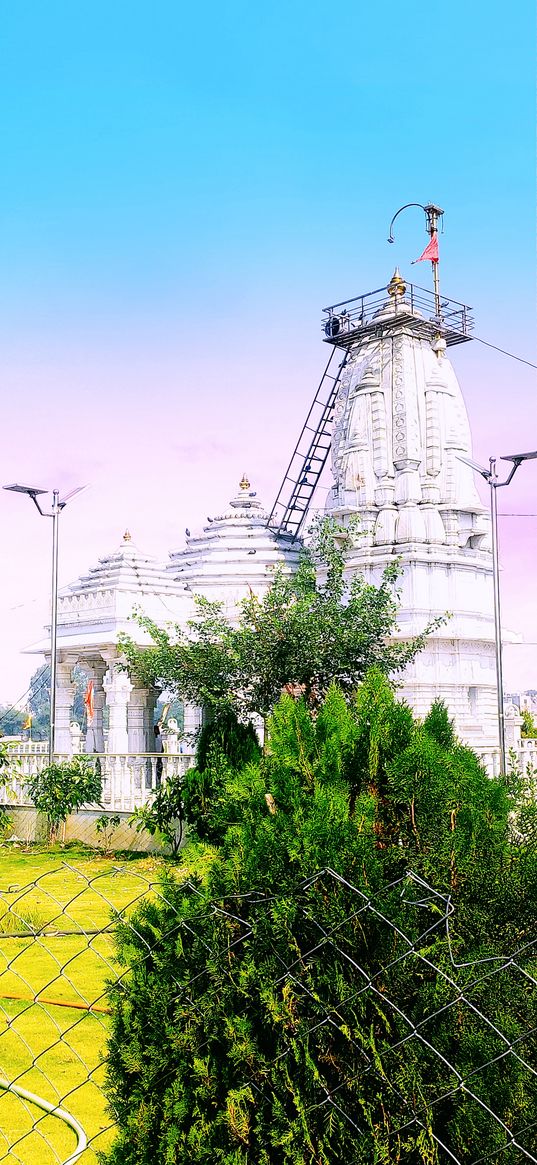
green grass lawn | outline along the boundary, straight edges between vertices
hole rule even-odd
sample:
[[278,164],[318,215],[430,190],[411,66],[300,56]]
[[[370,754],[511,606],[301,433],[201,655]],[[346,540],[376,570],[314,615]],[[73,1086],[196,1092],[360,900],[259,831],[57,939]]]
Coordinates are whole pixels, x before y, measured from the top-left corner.
[[[102,1090],[104,1073],[103,1062],[106,1050],[107,1016],[85,1013],[69,1008],[0,1000],[1,1073],[51,1103],[59,1103],[80,1121],[92,1145],[78,1160],[85,1165],[97,1160],[95,1150],[106,1147],[112,1137],[111,1119]],[[76,1146],[75,1134],[56,1117],[43,1114],[41,1109],[3,1090],[0,1094],[0,1161],[28,1165],[56,1165],[66,1159]]]
[[[143,896],[158,894],[158,877],[170,863],[152,856],[126,860],[82,853],[77,847],[57,852],[16,852],[0,848],[0,1076],[64,1108],[79,1120],[92,1144],[79,1159],[81,1165],[97,1165],[96,1150],[105,1148],[114,1134],[102,1089],[108,1023],[106,983],[122,972],[114,957],[112,926],[114,911],[127,916]],[[76,1148],[75,1135],[57,1117],[44,1115],[37,1107],[7,1091],[0,1090],[0,1162],[5,1165],[60,1165]],[[188,846],[174,869],[180,876],[204,872],[212,852],[206,847]]]

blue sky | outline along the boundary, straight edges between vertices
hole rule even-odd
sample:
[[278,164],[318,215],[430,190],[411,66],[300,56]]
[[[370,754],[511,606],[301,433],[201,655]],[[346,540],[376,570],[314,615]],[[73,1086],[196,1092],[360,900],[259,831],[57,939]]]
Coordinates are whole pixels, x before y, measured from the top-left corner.
[[[93,488],[65,514],[61,575],[68,582],[117,543],[127,524],[140,547],[161,555],[228,498],[245,468],[270,502],[321,373],[325,352],[319,340],[319,310],[326,304],[384,284],[397,261],[405,273],[426,242],[421,211],[401,215],[393,248],[385,240],[394,210],[407,201],[438,201],[446,210],[441,279],[446,294],[474,305],[477,334],[535,361],[535,19],[533,5],[455,4],[435,12],[415,3],[335,6],[315,2],[229,3],[25,2],[4,10],[0,35],[0,135],[3,179],[0,188],[0,336],[3,370],[4,479],[64,486],[88,480]],[[0,700],[19,695],[34,664],[18,654],[23,645],[37,637],[46,612],[49,531],[19,498],[0,494],[0,525],[18,566],[1,584],[4,658]],[[478,457],[537,444],[534,372],[474,344],[459,350],[453,360],[465,391]],[[537,523],[504,521],[506,611],[537,641],[529,573]],[[528,467],[509,495],[509,508],[537,512],[535,470]]]

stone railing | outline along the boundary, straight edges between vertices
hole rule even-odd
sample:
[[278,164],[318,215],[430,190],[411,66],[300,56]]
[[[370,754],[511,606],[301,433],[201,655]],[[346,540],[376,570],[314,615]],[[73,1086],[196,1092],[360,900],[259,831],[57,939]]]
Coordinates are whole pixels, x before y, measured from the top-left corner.
[[[103,790],[100,804],[106,812],[131,812],[151,799],[160,782],[184,774],[194,763],[193,753],[159,754],[153,753],[131,754],[88,754],[88,758],[100,766]],[[27,780],[41,772],[48,762],[47,747],[38,751],[30,750],[26,744],[10,746],[9,754],[12,761],[9,786],[0,787],[0,802],[8,806],[30,807],[32,803],[26,788]],[[55,762],[69,761],[73,758],[66,754],[55,754]]]
[[522,738],[517,753],[520,770],[523,776],[527,776],[537,774],[537,739],[531,738]]
[[[107,812],[131,812],[151,799],[160,781],[183,775],[194,763],[194,755],[191,751],[182,753],[170,753],[88,754],[101,768],[103,790],[100,804]],[[7,805],[28,807],[32,805],[26,787],[27,780],[36,775],[46,766],[48,759],[47,744],[32,746],[27,743],[9,745],[9,754],[12,761],[9,789],[0,787],[0,802]],[[514,749],[520,771],[524,775],[537,773],[537,740],[523,738]],[[494,776],[499,773],[499,750],[490,750],[479,755],[489,774]],[[67,754],[55,754],[55,760],[61,762],[73,759]]]
[[492,749],[488,751],[476,750],[480,760],[484,766],[489,776],[498,776],[500,769],[500,754],[499,749]]

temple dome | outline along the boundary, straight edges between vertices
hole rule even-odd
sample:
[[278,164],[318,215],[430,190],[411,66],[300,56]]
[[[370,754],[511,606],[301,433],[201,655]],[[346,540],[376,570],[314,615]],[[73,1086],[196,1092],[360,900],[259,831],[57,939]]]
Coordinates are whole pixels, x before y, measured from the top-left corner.
[[[186,588],[174,580],[158,560],[137,548],[126,530],[122,540],[114,551],[99,558],[97,563],[77,580],[60,590],[58,604],[58,649],[76,650],[83,654],[89,650],[116,645],[120,632],[125,632],[140,643],[150,643],[149,637],[131,617],[136,609],[159,623],[187,618],[191,609],[191,599]],[[47,651],[51,642],[47,639],[27,649],[31,652]]]
[[170,577],[182,582],[192,591],[213,600],[222,601],[228,610],[233,607],[252,590],[259,595],[267,590],[276,566],[291,571],[296,569],[302,542],[280,537],[267,527],[268,513],[245,475],[236,493],[223,510],[207,520],[201,531],[187,532],[185,548],[171,552],[168,570]]

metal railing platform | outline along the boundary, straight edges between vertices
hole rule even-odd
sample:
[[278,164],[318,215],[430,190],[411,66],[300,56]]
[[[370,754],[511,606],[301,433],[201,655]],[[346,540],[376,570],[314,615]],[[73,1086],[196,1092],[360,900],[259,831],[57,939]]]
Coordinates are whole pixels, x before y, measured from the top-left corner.
[[474,321],[469,307],[457,301],[441,297],[438,311],[434,293],[417,285],[400,282],[405,291],[399,294],[393,294],[393,284],[330,306],[323,309],[322,327],[324,341],[340,348],[347,349],[364,337],[378,338],[400,328],[402,319],[410,331],[421,338],[429,340],[440,334],[448,346],[469,342]]

